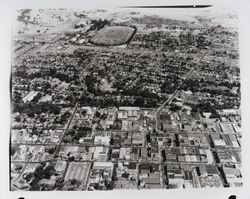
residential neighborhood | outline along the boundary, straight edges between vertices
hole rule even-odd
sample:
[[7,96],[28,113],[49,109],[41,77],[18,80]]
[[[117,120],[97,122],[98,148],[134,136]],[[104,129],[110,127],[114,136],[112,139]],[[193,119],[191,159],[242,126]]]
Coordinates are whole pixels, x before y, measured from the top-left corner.
[[[225,13],[217,15],[222,18],[211,17],[212,9],[194,11],[190,18],[179,13],[180,17],[146,14],[144,9],[134,13],[130,9],[117,12],[101,9],[94,10],[56,9],[49,8],[37,10],[25,9],[18,10],[12,38],[11,103],[10,162],[10,191],[85,191],[127,189],[138,190],[243,187],[241,152],[242,139],[241,124],[241,103],[238,34],[238,27],[232,24],[237,24],[238,15]],[[223,23],[223,19],[230,21],[230,25]]]

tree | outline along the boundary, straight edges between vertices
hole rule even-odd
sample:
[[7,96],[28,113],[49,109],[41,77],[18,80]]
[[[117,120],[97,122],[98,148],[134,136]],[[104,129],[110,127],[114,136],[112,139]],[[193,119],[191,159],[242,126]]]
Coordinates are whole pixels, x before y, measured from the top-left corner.
[[69,135],[74,136],[76,134],[75,130],[71,129],[69,129],[67,133]]
[[66,143],[71,143],[72,141],[72,140],[71,136],[67,135],[66,137],[65,135],[63,142]]
[[35,117],[35,113],[33,112],[28,112],[27,115],[28,117],[33,118]]
[[54,189],[57,188],[55,189],[61,190],[62,190],[62,189],[64,185],[64,179],[60,177],[56,180],[55,184]]
[[114,185],[113,186],[113,182],[105,180],[104,182],[105,184],[106,189],[108,190],[112,190]]
[[43,178],[50,179],[51,175],[53,175],[55,171],[55,170],[54,166],[50,164],[51,165],[48,165],[45,169],[43,174]]
[[53,105],[55,106],[51,106],[51,108],[49,112],[55,114],[56,115],[60,114],[60,110],[61,110],[59,106]]
[[107,114],[105,113],[103,113],[100,117],[100,119],[105,120],[107,118]]
[[21,116],[19,115],[18,114],[15,118],[16,123],[17,122],[21,122]]
[[79,182],[75,179],[72,179],[71,181],[71,185],[77,185],[78,183]]
[[56,147],[52,147],[54,148],[50,148],[48,151],[49,154],[54,154],[54,153],[56,149]]
[[31,171],[29,174],[28,172],[28,174],[24,176],[24,179],[27,181],[25,182],[29,182],[32,178],[34,175]]
[[95,115],[98,119],[101,115],[100,112],[96,111],[95,114]]
[[68,160],[73,162],[74,160],[75,162],[75,157],[74,156],[70,156],[68,159]]
[[125,172],[125,173],[122,174],[122,177],[126,178],[130,178],[129,177],[130,174]]
[[81,112],[83,116],[85,116],[87,112],[85,109],[83,110],[81,111],[83,112]]
[[31,181],[30,186],[31,186],[29,190],[34,191],[39,191],[40,189],[40,185],[38,184],[40,180],[41,179],[35,178]]

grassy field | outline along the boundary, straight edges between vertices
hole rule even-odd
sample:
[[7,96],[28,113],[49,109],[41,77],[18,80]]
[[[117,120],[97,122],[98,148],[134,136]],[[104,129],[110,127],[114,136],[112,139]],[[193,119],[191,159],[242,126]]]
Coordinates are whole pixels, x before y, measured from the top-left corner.
[[98,45],[121,45],[127,43],[131,37],[132,37],[135,31],[136,30],[132,27],[124,26],[111,26],[101,29],[91,40],[91,42]]

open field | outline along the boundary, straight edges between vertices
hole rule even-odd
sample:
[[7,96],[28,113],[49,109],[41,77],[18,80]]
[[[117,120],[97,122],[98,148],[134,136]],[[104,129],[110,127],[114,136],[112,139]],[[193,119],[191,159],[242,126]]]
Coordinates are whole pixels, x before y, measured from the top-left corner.
[[121,45],[126,43],[131,39],[135,32],[135,28],[126,26],[109,26],[111,27],[106,27],[100,30],[91,40],[92,43],[99,45]]

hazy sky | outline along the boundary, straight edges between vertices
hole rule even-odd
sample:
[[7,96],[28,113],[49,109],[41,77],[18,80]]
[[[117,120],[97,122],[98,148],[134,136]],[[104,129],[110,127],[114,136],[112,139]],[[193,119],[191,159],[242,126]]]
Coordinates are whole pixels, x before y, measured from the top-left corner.
[[54,1],[48,0],[37,1],[31,0],[13,0],[8,2],[11,7],[18,8],[26,8],[31,7],[36,8],[47,7],[47,8],[51,7],[55,8],[59,7],[64,8],[68,7],[69,8],[80,8],[84,9],[101,8],[107,9],[107,8],[120,6],[131,5],[178,5],[201,4],[209,4],[213,5],[214,8],[221,8],[226,7],[230,9],[235,9],[238,7],[239,1],[233,0],[178,0],[68,0],[70,1],[52,0]]

